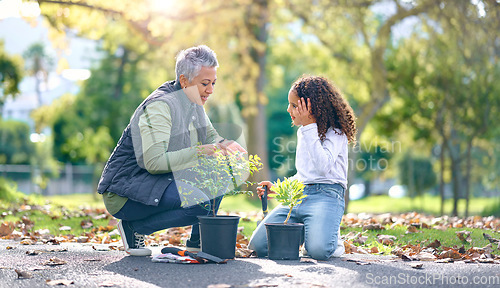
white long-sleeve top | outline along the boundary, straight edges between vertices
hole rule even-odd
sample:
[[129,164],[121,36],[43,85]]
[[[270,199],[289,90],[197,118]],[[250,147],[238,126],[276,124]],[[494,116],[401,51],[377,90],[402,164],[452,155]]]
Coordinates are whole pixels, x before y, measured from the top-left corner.
[[341,184],[345,189],[347,186],[348,156],[348,142],[345,133],[338,134],[331,128],[328,129],[325,140],[321,141],[318,134],[317,124],[313,123],[308,125],[300,127],[297,132],[297,138],[296,159],[295,164],[297,172],[292,178],[300,180],[305,184],[316,184],[320,183],[327,184]]

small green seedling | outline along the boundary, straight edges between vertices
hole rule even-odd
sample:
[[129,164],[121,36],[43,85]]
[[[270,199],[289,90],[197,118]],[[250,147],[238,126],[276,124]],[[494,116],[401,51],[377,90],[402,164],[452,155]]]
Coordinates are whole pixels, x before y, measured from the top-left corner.
[[271,190],[277,194],[270,194],[269,197],[274,197],[277,201],[281,203],[285,206],[289,206],[290,209],[284,224],[287,224],[292,212],[293,207],[301,203],[303,198],[307,197],[307,195],[303,195],[303,193],[305,186],[302,182],[296,179],[293,181],[285,177],[284,181],[277,180],[271,188]]
[[240,194],[253,195],[253,192],[242,188],[241,186],[249,187],[257,183],[249,181],[245,181],[246,178],[258,172],[263,166],[260,157],[256,155],[249,155],[239,152],[235,152],[224,154],[218,147],[213,156],[208,156],[198,151],[198,164],[188,170],[192,175],[196,175],[195,180],[183,180],[187,183],[202,190],[206,196],[202,198],[197,198],[191,194],[195,191],[187,189],[186,191],[179,189],[182,200],[181,205],[189,206],[193,201],[197,203],[206,210],[210,210],[215,218],[216,214],[215,209],[211,209],[211,205],[206,203],[206,199],[214,199],[214,198]]

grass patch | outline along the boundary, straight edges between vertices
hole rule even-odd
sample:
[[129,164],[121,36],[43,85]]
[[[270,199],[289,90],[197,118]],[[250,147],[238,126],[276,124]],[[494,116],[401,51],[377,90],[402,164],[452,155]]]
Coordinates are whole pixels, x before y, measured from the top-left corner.
[[95,208],[105,208],[103,200],[101,195],[94,193],[89,193],[85,194],[81,194],[59,195],[47,196],[44,198],[55,205],[63,206],[69,209],[76,209],[84,207]]
[[[19,192],[19,196],[15,201],[8,201],[4,199],[0,199],[0,214],[1,222],[11,222],[16,223],[16,230],[25,230],[28,232],[33,232],[44,229],[48,229],[50,234],[56,236],[72,235],[79,236],[91,232],[93,228],[106,227],[109,221],[105,214],[104,206],[102,202],[92,201],[92,194],[88,194],[61,196],[52,196],[46,197],[38,195],[26,195]],[[81,225],[82,221],[90,221],[93,223],[92,227],[84,229]],[[72,227],[69,231],[59,230],[64,226]]]
[[[22,211],[10,213],[0,208],[0,213],[7,212],[7,216],[3,217],[3,220],[9,222],[21,222],[26,219],[33,223],[33,226],[27,231],[32,232],[43,229],[48,229],[51,235],[57,236],[72,235],[77,236],[91,232],[93,228],[100,227],[98,226],[106,227],[110,219],[93,219],[93,215],[85,215],[83,211],[80,215],[72,215],[65,210],[57,210],[50,212],[39,210]],[[93,225],[91,228],[84,229],[80,226],[82,221],[92,221]],[[61,231],[60,228],[64,226],[72,227],[70,231]]]
[[[345,229],[340,234],[345,235],[351,232],[361,232],[363,235],[368,237],[364,245],[355,244],[356,246],[360,246],[367,250],[373,247],[377,247],[383,253],[388,256],[395,246],[401,247],[410,244],[425,247],[437,239],[441,242],[441,247],[455,247],[459,248],[463,245],[466,250],[472,247],[483,247],[489,244],[488,240],[484,239],[483,233],[486,233],[497,239],[500,239],[500,232],[482,229],[468,228],[450,228],[444,231],[435,229],[423,229],[416,233],[406,233],[407,228],[404,226],[399,226],[392,229],[388,226],[386,226],[386,230],[375,231],[371,230],[362,231],[362,228],[344,227]],[[395,236],[394,245],[390,246],[383,245],[377,241],[377,237],[379,234]],[[457,237],[455,232],[464,231],[470,231],[472,240],[471,242],[462,241]],[[499,252],[497,245],[493,245],[494,254]]]
[[[49,196],[45,197],[34,195],[17,194],[14,202],[0,199],[0,214],[3,214],[2,221],[18,222],[24,216],[34,222],[33,231],[41,229],[49,229],[50,233],[57,236],[66,234],[79,235],[90,232],[92,228],[84,229],[80,226],[81,222],[91,220],[95,227],[104,226],[108,224],[109,219],[94,219],[104,207],[101,197],[95,194],[80,194]],[[500,238],[500,233],[482,229],[462,228],[451,228],[446,231],[431,229],[422,229],[423,233],[416,233],[406,234],[406,227],[398,227],[381,231],[366,231],[362,233],[368,237],[364,248],[378,247],[380,251],[389,253],[391,249],[377,242],[377,234],[393,235],[397,237],[395,245],[402,246],[409,243],[425,245],[437,239],[445,246],[483,247],[489,242],[483,238],[482,233],[486,232],[495,238]],[[414,211],[434,215],[439,214],[439,207],[440,201],[439,197],[427,195],[420,199],[413,200],[406,198],[396,199],[385,196],[376,196],[349,202],[349,212],[358,213],[382,213],[391,212],[396,213]],[[261,211],[261,201],[255,196],[251,197],[244,195],[237,195],[224,198],[220,210],[235,213],[241,212],[246,213],[251,217],[242,217],[239,226],[244,228],[242,233],[249,238],[257,226],[257,213]],[[484,208],[492,205],[492,200],[477,198],[472,200],[470,208],[471,214],[480,215]],[[472,243],[462,243],[454,233],[463,230],[471,231]],[[344,235],[352,231],[357,232],[362,232],[360,228],[347,227],[342,233]],[[21,209],[23,203],[38,206],[33,209],[25,210]],[[269,211],[279,204],[274,200],[269,200]],[[60,226],[68,226],[73,229],[69,231],[59,231]],[[451,200],[447,200],[445,208],[451,210]],[[425,205],[421,204],[422,199]]]
[[[385,213],[389,212],[394,213],[400,213],[414,211],[427,214],[436,215],[440,215],[440,205],[441,201],[439,196],[434,196],[426,194],[422,197],[412,199],[407,197],[403,198],[391,198],[387,195],[371,196],[363,199],[350,201],[348,207],[348,212],[353,213]],[[469,211],[469,215],[482,215],[484,209],[492,203],[496,199],[486,198],[474,198],[470,200]],[[451,214],[454,200],[450,199],[445,200],[444,210],[445,214]],[[465,210],[465,200],[459,200],[458,207],[459,215],[462,215]]]

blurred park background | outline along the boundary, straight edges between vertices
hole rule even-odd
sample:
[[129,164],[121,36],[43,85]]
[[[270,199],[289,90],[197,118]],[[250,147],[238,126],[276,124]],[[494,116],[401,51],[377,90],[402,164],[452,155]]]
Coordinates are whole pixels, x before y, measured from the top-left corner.
[[496,0],[203,0],[184,1],[162,0],[89,0],[55,1],[0,0],[0,198],[6,199],[12,191],[45,196],[83,194],[92,195],[99,202],[95,190],[103,167],[137,105],[162,83],[175,78],[175,55],[182,49],[205,43],[217,53],[220,64],[216,91],[204,107],[214,123],[236,123],[244,127],[249,152],[260,156],[265,164],[256,181],[294,175],[296,131],[287,112],[287,93],[292,82],[303,73],[327,76],[342,90],[357,115],[358,143],[350,151],[349,191],[347,212],[382,212],[419,210],[428,213],[466,216],[479,214],[500,216],[500,127],[497,122],[500,104],[500,1]]

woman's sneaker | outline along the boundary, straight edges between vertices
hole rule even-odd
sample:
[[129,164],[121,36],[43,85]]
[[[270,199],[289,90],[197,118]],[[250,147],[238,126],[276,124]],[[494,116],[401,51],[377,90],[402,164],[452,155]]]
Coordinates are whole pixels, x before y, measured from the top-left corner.
[[145,236],[136,232],[125,222],[120,220],[117,226],[119,232],[123,242],[125,252],[133,256],[150,256],[153,252],[145,246]]

